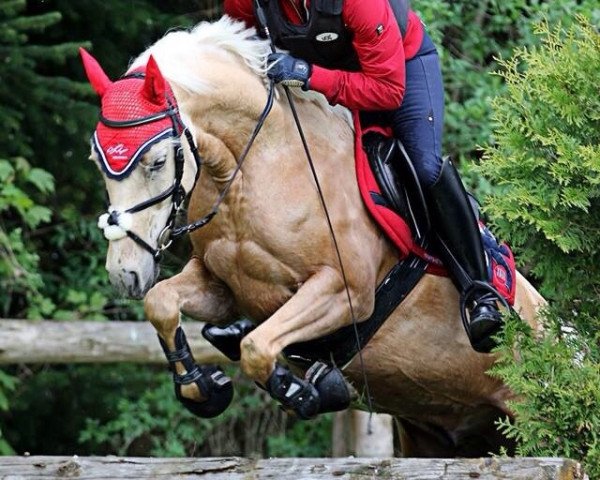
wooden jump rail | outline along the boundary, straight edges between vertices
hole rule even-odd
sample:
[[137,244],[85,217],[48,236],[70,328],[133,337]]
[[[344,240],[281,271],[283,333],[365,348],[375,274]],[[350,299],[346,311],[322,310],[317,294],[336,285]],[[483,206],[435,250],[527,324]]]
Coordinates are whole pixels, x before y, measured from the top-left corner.
[[279,458],[254,460],[243,458],[173,458],[77,457],[48,457],[44,456],[16,457],[0,457],[0,478],[4,480],[43,480],[71,478],[88,479],[165,480],[175,478],[179,480],[323,480],[327,479],[346,480],[390,479],[417,480],[429,479],[444,480],[449,479],[512,480],[583,480],[588,478],[576,462],[557,458],[497,458],[475,459],[408,459],[324,458],[311,459],[303,458]]
[[[9,364],[26,363],[30,364],[47,363],[101,363],[122,362],[167,364],[159,343],[155,330],[148,322],[120,321],[54,321],[0,320],[0,364]],[[185,327],[188,341],[196,359],[201,363],[232,363],[207,342],[201,335],[202,324],[197,322],[188,322]]]
[[[148,322],[118,321],[56,321],[0,320],[0,364],[16,364],[107,363],[126,362],[167,365],[154,329]],[[364,456],[384,456],[393,454],[393,423],[391,417],[384,415],[374,415],[371,420],[366,412],[354,411],[339,412],[334,422],[337,426],[333,451],[337,455],[345,455],[350,452]],[[186,335],[195,358],[200,363],[213,363],[224,364],[232,363],[201,336],[202,322],[186,322]],[[370,424],[373,431],[373,435],[365,435]]]

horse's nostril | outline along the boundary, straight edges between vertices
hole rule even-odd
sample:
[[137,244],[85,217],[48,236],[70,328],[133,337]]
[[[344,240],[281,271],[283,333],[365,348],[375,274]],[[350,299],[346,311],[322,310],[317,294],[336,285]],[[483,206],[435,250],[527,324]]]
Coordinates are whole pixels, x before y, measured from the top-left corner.
[[124,272],[129,278],[127,283],[129,284],[129,290],[132,292],[136,292],[140,290],[140,285],[139,276],[137,272],[135,271],[124,271]]

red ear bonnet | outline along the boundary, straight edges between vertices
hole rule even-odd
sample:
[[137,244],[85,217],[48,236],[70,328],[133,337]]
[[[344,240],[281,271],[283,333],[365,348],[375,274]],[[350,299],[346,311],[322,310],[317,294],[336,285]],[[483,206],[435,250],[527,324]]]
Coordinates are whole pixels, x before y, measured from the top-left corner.
[[102,168],[108,177],[120,180],[126,177],[132,171],[139,160],[155,143],[170,137],[177,137],[180,133],[175,99],[170,87],[162,75],[154,58],[150,56],[146,66],[130,71],[115,82],[111,82],[93,57],[82,49],[81,54],[87,76],[94,89],[101,96],[101,119],[92,138],[92,145],[98,154]]

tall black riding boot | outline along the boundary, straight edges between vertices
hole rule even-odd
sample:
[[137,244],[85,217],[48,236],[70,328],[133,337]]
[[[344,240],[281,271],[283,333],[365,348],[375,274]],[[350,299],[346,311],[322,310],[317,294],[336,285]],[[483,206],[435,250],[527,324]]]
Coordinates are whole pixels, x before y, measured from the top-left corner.
[[466,320],[464,309],[469,310],[469,318],[464,324],[473,348],[479,352],[487,353],[494,347],[494,343],[490,337],[499,331],[502,325],[502,319],[496,301],[500,300],[499,295],[489,284],[484,249],[478,224],[467,194],[457,171],[451,161],[447,157],[443,163],[441,172],[437,180],[428,190],[427,199],[434,229],[437,233],[440,245],[440,254],[459,289],[462,301],[461,313]]

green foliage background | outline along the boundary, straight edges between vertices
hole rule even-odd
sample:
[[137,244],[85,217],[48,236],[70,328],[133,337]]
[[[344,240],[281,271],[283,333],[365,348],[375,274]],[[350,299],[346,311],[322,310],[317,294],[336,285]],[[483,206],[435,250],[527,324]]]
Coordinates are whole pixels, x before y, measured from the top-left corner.
[[[482,194],[491,194],[489,213],[497,230],[515,246],[521,267],[535,275],[534,280],[557,306],[548,320],[550,337],[537,341],[512,324],[507,333],[505,361],[497,371],[525,400],[515,408],[525,421],[501,426],[520,440],[523,454],[562,454],[597,461],[597,416],[581,422],[577,412],[592,411],[598,383],[598,297],[596,208],[598,177],[598,81],[597,27],[600,23],[598,0],[413,0],[413,7],[420,13],[440,50],[446,86],[446,152],[459,159],[468,185]],[[220,1],[96,0],[77,2],[67,0],[7,0],[0,3],[0,201],[0,313],[3,318],[74,320],[142,319],[140,304],[113,298],[103,267],[106,244],[94,222],[103,205],[99,174],[86,159],[97,114],[97,100],[84,79],[76,48],[91,48],[112,79],[123,72],[131,58],[171,27],[186,26],[220,14]],[[125,364],[101,367],[75,366],[12,367],[0,372],[0,453],[76,454],[129,454],[178,455],[211,454],[328,456],[331,418],[300,425],[284,416],[252,386],[243,384],[234,406],[225,417],[208,422],[189,417],[176,406],[165,371]],[[566,50],[558,37],[535,34],[542,19],[549,25],[587,24],[589,38],[577,40]],[[187,248],[182,243],[168,259],[168,271],[178,270]],[[239,440],[248,431],[259,432],[262,442]],[[514,348],[522,352],[520,364],[510,360]],[[573,424],[582,440],[566,435]],[[265,414],[274,426],[260,430]],[[563,326],[571,326],[576,334],[564,337]],[[574,396],[577,381],[588,386]],[[572,368],[573,358],[580,360],[582,371]],[[525,68],[529,73],[524,82],[518,77]],[[545,440],[534,448],[535,434]],[[559,415],[571,407],[574,416]]]
[[600,90],[598,82],[600,67],[600,34],[585,16],[578,16],[576,24],[568,27],[543,21],[536,25],[536,33],[542,41],[540,46],[520,47],[510,59],[501,62],[498,76],[504,80],[506,91],[493,100],[493,121],[496,143],[485,148],[481,171],[499,187],[490,199],[488,209],[502,234],[510,239],[523,260],[531,263],[533,272],[540,281],[540,288],[551,301],[551,308],[545,320],[546,334],[536,337],[518,322],[511,322],[506,330],[506,342],[501,350],[502,360],[494,371],[525,399],[511,405],[517,415],[515,423],[502,422],[502,430],[519,441],[519,453],[526,455],[563,455],[584,460],[591,479],[600,477],[600,299],[598,292],[600,278],[597,266],[600,219]]

